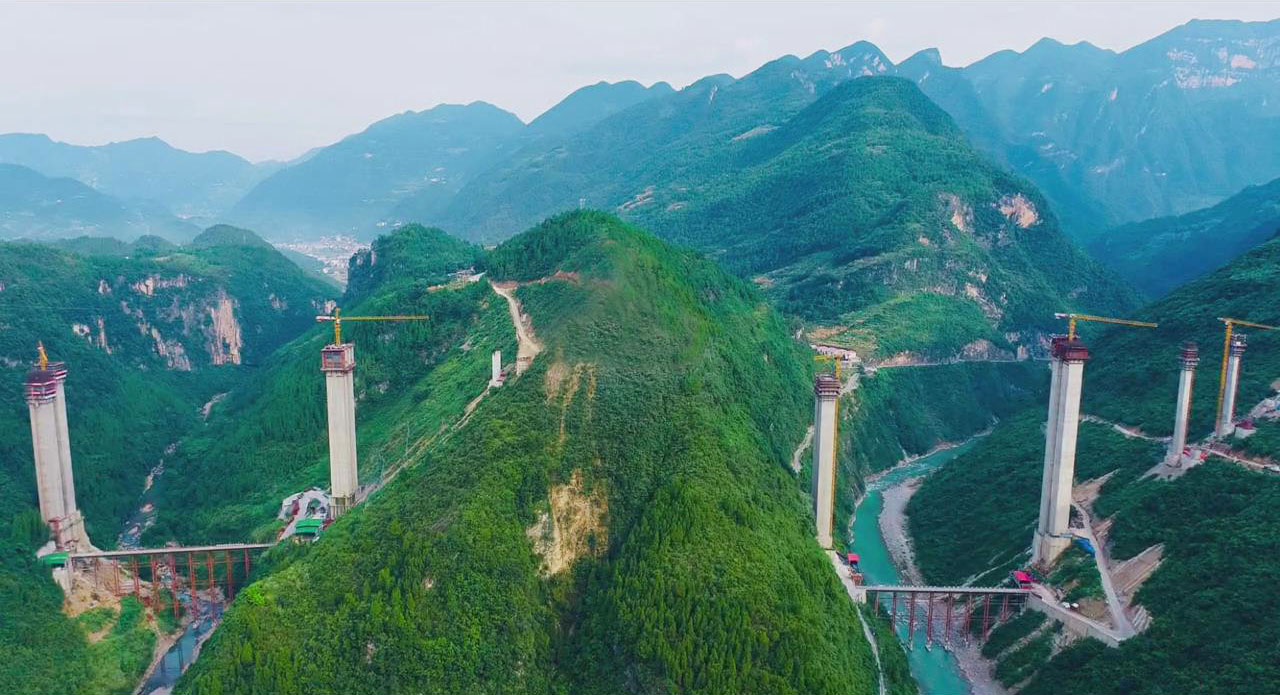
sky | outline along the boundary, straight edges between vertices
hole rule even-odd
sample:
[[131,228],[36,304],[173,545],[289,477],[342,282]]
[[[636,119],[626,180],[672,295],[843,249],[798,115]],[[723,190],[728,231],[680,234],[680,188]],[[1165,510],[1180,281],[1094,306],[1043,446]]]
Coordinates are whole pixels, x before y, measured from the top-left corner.
[[966,65],[1000,49],[1023,50],[1045,35],[1069,44],[1082,40],[1120,51],[1194,18],[1272,19],[1280,16],[1277,2],[893,2],[537,3],[533,2],[403,3],[78,2],[0,2],[0,132],[40,132],[66,142],[87,145],[154,135],[189,151],[225,149],[254,160],[288,159],[357,131],[388,115],[448,103],[491,102],[529,121],[577,88],[603,80],[666,81],[679,88],[711,73],[742,75],[775,58],[841,48],[861,39],[873,42],[897,63],[920,49],[938,46],[947,65]]

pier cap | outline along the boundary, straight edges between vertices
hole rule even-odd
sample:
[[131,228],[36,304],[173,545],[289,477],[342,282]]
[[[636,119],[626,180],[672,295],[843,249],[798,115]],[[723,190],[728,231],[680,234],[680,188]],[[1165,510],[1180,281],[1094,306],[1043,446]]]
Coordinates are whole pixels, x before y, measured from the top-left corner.
[[353,371],[355,366],[354,351],[354,344],[350,343],[332,344],[323,347],[321,357],[321,370],[327,373],[331,372],[338,373]]
[[838,397],[840,393],[841,387],[839,380],[832,374],[828,373],[821,373],[815,376],[814,389],[815,395],[823,399],[834,399]]
[[1183,343],[1180,353],[1180,360],[1184,367],[1193,367],[1199,362],[1198,347],[1197,343],[1193,341],[1188,341]]
[[1051,340],[1051,355],[1057,359],[1073,362],[1082,362],[1090,359],[1090,352],[1083,342],[1077,339],[1070,339],[1065,336],[1054,336]]
[[59,383],[65,380],[68,373],[64,362],[48,360],[43,344],[38,342],[37,346],[38,360],[26,376],[24,385],[26,399],[30,402],[42,402],[53,400],[56,396]]

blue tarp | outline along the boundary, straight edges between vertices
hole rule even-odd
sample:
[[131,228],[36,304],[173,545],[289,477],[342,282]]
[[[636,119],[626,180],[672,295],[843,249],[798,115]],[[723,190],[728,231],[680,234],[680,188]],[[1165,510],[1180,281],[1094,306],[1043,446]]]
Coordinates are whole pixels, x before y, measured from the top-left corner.
[[1092,556],[1095,555],[1095,550],[1090,541],[1085,538],[1076,537],[1074,540],[1080,547]]

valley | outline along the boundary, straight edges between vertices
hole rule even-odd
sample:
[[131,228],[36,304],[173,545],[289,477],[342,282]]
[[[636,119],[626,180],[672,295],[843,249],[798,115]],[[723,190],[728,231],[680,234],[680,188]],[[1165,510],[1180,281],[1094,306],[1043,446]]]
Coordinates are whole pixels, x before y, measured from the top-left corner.
[[[590,81],[533,115],[476,99],[403,109],[283,162],[177,148],[154,136],[83,146],[37,134],[0,133],[0,439],[0,691],[18,693],[783,693],[1092,695],[1261,692],[1280,687],[1275,581],[1280,478],[1280,143],[1280,21],[1195,20],[1109,48],[1046,38],[952,66],[938,48],[905,53],[897,40],[770,58],[731,74],[696,72],[683,81]],[[434,94],[442,66],[402,63],[393,93]],[[535,82],[518,60],[494,79]]]

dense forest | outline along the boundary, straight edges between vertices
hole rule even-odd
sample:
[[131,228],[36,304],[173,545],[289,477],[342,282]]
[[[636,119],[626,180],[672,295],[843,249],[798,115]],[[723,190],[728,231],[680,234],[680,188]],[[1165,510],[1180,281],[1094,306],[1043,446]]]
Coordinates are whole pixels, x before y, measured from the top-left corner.
[[[68,416],[79,503],[91,538],[99,547],[113,547],[125,516],[134,508],[148,472],[162,460],[164,450],[200,420],[200,406],[251,372],[251,363],[312,323],[316,306],[330,292],[325,284],[310,278],[269,247],[216,244],[176,248],[143,240],[123,252],[113,243],[71,244],[75,252],[34,244],[0,243],[0,311],[7,318],[0,342],[5,387],[0,390],[0,496],[9,512],[0,519],[0,648],[16,658],[0,660],[0,692],[130,692],[149,659],[154,638],[149,627],[139,627],[138,609],[125,603],[107,635],[90,644],[85,636],[105,628],[89,628],[61,613],[62,594],[34,559],[34,552],[48,537],[37,510],[28,415],[21,383],[34,358],[36,341],[43,341],[52,358],[68,362]],[[215,356],[228,357],[228,344],[213,342],[218,335],[211,312],[225,299],[232,304],[231,316],[239,328],[239,363],[215,364]]]
[[[1038,350],[1037,336],[1052,330],[1052,312],[1074,307],[1096,312],[1124,311],[1137,306],[1136,294],[1068,241],[1044,198],[1028,183],[990,163],[972,147],[949,116],[906,79],[878,76],[850,80],[814,58],[768,65],[736,82],[704,80],[669,98],[643,102],[570,137],[552,157],[536,150],[518,155],[467,185],[442,216],[446,225],[476,239],[498,239],[547,214],[586,203],[611,210],[667,239],[700,249],[728,269],[759,284],[780,310],[821,328],[822,340],[847,345],[868,356],[885,357],[908,351],[945,359],[968,349],[1013,355],[1018,346]],[[812,90],[797,82],[797,74],[813,75]]]
[[[274,571],[242,594],[180,689],[198,693],[420,690],[430,692],[616,692],[629,690],[809,693],[871,690],[877,677],[853,607],[816,544],[804,495],[786,465],[809,420],[809,361],[755,289],[688,252],[678,251],[608,215],[585,212],[553,219],[487,253],[480,265],[494,280],[511,281],[544,349],[528,371],[489,393],[465,416],[466,399],[484,392],[489,350],[511,350],[512,330],[505,304],[483,282],[426,293],[420,282],[377,285],[357,307],[454,310],[457,322],[395,328],[386,345],[399,345],[418,360],[378,404],[369,374],[362,377],[361,447],[387,449],[396,480],[339,521],[308,551],[279,558]],[[374,330],[354,336],[373,372],[384,358]],[[308,338],[280,353],[280,380],[288,380],[288,360],[311,362]],[[394,414],[398,429],[366,435]]]
[[[1049,650],[1009,671],[1019,681],[1031,678],[1021,692],[1038,694],[1064,693],[1266,692],[1280,687],[1274,652],[1277,605],[1266,589],[1277,569],[1270,563],[1280,537],[1268,530],[1280,484],[1271,473],[1258,473],[1216,457],[1171,481],[1141,476],[1164,455],[1162,444],[1127,438],[1106,426],[1085,422],[1081,427],[1076,473],[1077,483],[1113,471],[1094,506],[1097,517],[1113,519],[1107,542],[1116,563],[1163,542],[1165,560],[1134,598],[1154,616],[1150,629],[1114,650],[1087,639],[1062,650]],[[1222,268],[1180,287],[1138,314],[1161,324],[1157,329],[1118,328],[1094,334],[1087,340],[1095,349],[1085,372],[1084,410],[1162,436],[1172,429],[1179,345],[1188,338],[1200,343],[1201,357],[1192,408],[1192,442],[1210,433],[1216,400],[1224,315],[1276,324],[1277,261],[1280,240],[1270,240]],[[952,581],[975,575],[998,577],[1025,558],[1035,517],[1043,449],[1043,406],[1036,406],[996,428],[992,435],[925,482],[908,509],[919,562],[930,581]],[[1268,331],[1248,331],[1236,416],[1242,417],[1265,396],[1272,395],[1280,369],[1280,342]],[[1250,439],[1227,439],[1228,445],[1254,457],[1280,458],[1280,423],[1263,420]]]

